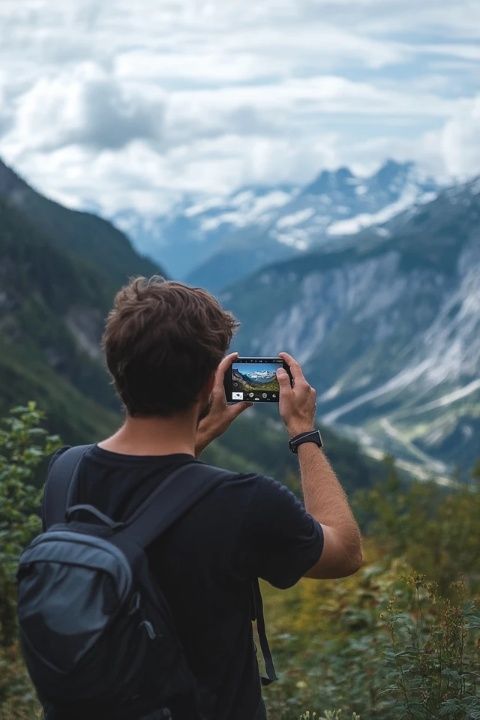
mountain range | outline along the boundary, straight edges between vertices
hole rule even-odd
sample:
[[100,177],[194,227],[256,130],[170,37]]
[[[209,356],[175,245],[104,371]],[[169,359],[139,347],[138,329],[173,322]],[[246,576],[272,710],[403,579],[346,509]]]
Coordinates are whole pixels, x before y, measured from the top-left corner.
[[310,183],[304,186],[283,184],[269,187],[247,186],[225,197],[185,197],[164,216],[146,219],[131,211],[115,215],[114,220],[129,233],[138,248],[152,257],[161,260],[173,275],[214,291],[218,291],[268,263],[302,254],[320,246],[331,238],[342,234],[355,232],[363,227],[384,222],[405,208],[432,198],[439,188],[435,181],[423,176],[413,163],[388,160],[374,173],[367,177],[356,176],[350,169],[324,170]]
[[319,419],[356,438],[374,455],[388,450],[408,466],[448,474],[456,468],[466,471],[480,455],[480,184],[480,178],[440,191],[431,202],[411,206],[388,221],[353,234],[335,236],[318,249],[294,258],[270,264],[224,291],[219,298],[242,322],[235,348],[243,355],[273,355],[287,349],[301,361],[310,380],[317,387]]
[[[234,345],[241,355],[275,356],[282,348],[297,356],[318,392],[319,421],[337,431],[329,440],[338,450],[336,461],[340,463],[346,435],[355,441],[346,455],[355,459],[352,478],[363,462],[354,443],[359,441],[373,459],[388,452],[401,459],[403,467],[421,474],[449,475],[457,468],[464,477],[480,453],[480,179],[434,192],[425,184],[413,203],[388,219],[405,178],[413,172],[412,165],[387,163],[377,192],[393,202],[369,215],[370,226],[357,214],[348,220],[335,220],[320,234],[318,219],[311,218],[315,230],[304,229],[312,241],[289,257],[268,262],[222,291],[219,298],[243,323]],[[61,433],[65,441],[82,442],[110,431],[118,422],[119,406],[102,363],[99,338],[115,292],[131,275],[165,273],[160,265],[139,254],[123,233],[94,214],[70,210],[42,196],[0,161],[0,343],[0,411],[33,398],[47,411],[51,429]],[[320,197],[356,187],[352,197],[365,197],[351,172],[321,173],[311,188],[295,197]],[[209,451],[224,459],[230,454],[242,468],[246,457],[237,451],[247,427],[229,430],[233,450],[222,444]],[[256,408],[251,419],[258,441],[254,452],[259,463],[263,433],[281,434],[274,422],[270,431]],[[288,245],[272,238],[273,221],[266,229],[266,244]],[[375,472],[370,464],[366,484]]]
[[247,371],[242,374],[241,372],[242,377],[247,377],[254,380],[263,380],[267,379],[269,380],[275,378],[275,370],[263,370],[261,371]]
[[[131,275],[165,273],[161,266],[137,253],[125,235],[108,222],[92,214],[70,210],[46,198],[33,189],[12,170],[0,161],[0,418],[11,408],[34,400],[46,414],[48,430],[59,434],[64,442],[73,444],[96,441],[110,434],[120,423],[120,407],[103,364],[100,343],[105,317],[111,306],[114,294]],[[295,463],[286,443],[286,435],[276,418],[250,410],[250,416],[240,418],[219,441],[209,446],[204,456],[205,460],[238,470],[264,472],[288,483],[298,492],[298,478]],[[386,472],[383,465],[363,455],[356,443],[340,438],[326,428],[324,432],[330,446],[330,458],[347,489],[352,490],[383,478]]]

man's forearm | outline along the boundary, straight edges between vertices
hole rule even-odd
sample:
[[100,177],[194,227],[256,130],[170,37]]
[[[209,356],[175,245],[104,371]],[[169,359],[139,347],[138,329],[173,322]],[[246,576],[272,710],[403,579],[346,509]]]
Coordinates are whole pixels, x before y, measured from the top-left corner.
[[361,557],[361,534],[349,505],[346,494],[322,449],[312,443],[303,443],[298,449],[304,503],[307,511],[319,522],[335,529],[341,537],[347,554],[353,558]]

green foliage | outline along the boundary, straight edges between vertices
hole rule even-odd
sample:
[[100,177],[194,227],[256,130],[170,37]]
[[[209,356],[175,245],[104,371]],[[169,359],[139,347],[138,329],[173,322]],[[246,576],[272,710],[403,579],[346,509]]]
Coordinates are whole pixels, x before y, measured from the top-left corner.
[[386,461],[389,469],[387,480],[355,493],[352,503],[364,531],[365,566],[352,577],[318,583],[306,579],[282,595],[265,585],[267,617],[274,633],[272,643],[279,670],[283,670],[279,682],[266,689],[268,707],[274,720],[295,720],[303,707],[315,708],[319,718],[324,707],[336,708],[348,717],[355,711],[367,720],[421,720],[441,718],[469,720],[480,717],[480,535],[477,530],[480,511],[480,489],[478,482],[449,488],[441,487],[432,482],[415,482],[403,486],[391,458]]
[[[480,720],[480,596],[478,590],[480,535],[475,530],[478,521],[480,489],[477,482],[448,491],[430,483],[413,483],[408,488],[401,484],[391,460],[387,479],[357,493],[352,500],[368,532],[364,539],[366,563],[354,576],[321,582],[305,579],[284,593],[262,583],[269,631],[280,680],[264,690],[270,720]],[[15,407],[1,425],[0,441],[0,720],[29,720],[42,717],[35,693],[26,675],[16,639],[15,598],[15,570],[20,551],[39,530],[38,508],[41,494],[31,481],[43,460],[60,442],[41,428],[43,415],[31,402],[25,407]],[[441,553],[430,545],[440,543]],[[458,556],[450,556],[450,547]]]
[[[48,434],[40,426],[44,416],[32,402],[25,407],[15,407],[3,421],[0,430],[0,645],[0,717],[22,718],[23,708],[33,707],[35,695],[26,677],[16,642],[17,631],[16,614],[16,590],[15,575],[18,558],[22,550],[41,528],[38,513],[41,498],[39,490],[32,485],[32,478],[41,461],[59,445],[59,438]],[[18,713],[9,715],[8,706],[19,707]]]
[[377,540],[385,555],[392,558],[402,556],[419,572],[425,574],[428,579],[437,581],[441,594],[448,594],[451,582],[465,575],[473,593],[480,591],[480,576],[478,572],[478,559],[480,555],[480,535],[478,531],[478,520],[480,516],[480,485],[474,481],[470,484],[462,484],[448,490],[434,482],[413,482],[406,486],[402,484],[395,467],[394,461],[389,459],[389,473],[386,481],[371,488],[357,492],[352,504],[364,532]]
[[480,680],[480,655],[477,648],[480,638],[480,603],[469,600],[464,583],[456,582],[451,584],[452,599],[439,596],[435,583],[426,583],[424,576],[414,573],[407,579],[407,587],[402,595],[393,597],[389,602],[385,616],[390,637],[390,648],[385,654],[385,659],[393,681],[382,692],[389,695],[395,703],[391,714],[392,718],[419,720],[426,720],[433,717],[454,720],[468,718],[480,718],[480,697],[478,693]]
[[386,563],[381,561],[370,563],[354,576],[338,581],[314,582],[306,579],[284,594],[264,588],[272,645],[281,680],[264,690],[270,717],[279,720],[296,720],[302,708],[315,708],[320,720],[322,708],[335,707],[349,719],[354,712],[369,720],[420,720],[445,717],[454,720],[480,717],[480,598],[469,598],[466,586],[457,583],[452,590],[453,599],[443,597],[434,583],[429,583],[400,558]]
[[0,401],[0,415],[6,413],[13,404],[34,399],[38,406],[48,410],[48,428],[52,431],[60,430],[63,439],[68,443],[91,442],[99,435],[108,436],[118,424],[119,417],[91,398],[82,393],[66,378],[62,377],[45,363],[34,349],[27,349],[5,344],[0,357],[0,376],[2,380],[2,387]]

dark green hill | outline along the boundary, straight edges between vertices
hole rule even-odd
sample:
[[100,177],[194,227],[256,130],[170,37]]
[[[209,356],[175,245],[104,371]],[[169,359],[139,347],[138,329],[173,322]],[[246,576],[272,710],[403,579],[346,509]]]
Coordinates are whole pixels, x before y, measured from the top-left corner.
[[93,214],[69,209],[43,196],[31,187],[0,160],[0,198],[11,208],[17,210],[26,221],[30,221],[41,234],[48,238],[50,245],[60,250],[63,255],[67,255],[75,262],[83,261],[82,267],[98,274],[109,297],[132,274],[150,275],[160,272],[158,264],[137,253],[126,236],[109,222]]
[[0,161],[0,379],[0,411],[4,412],[13,405],[33,399],[48,413],[50,426],[67,440],[78,441],[86,440],[114,426],[119,407],[102,364],[99,345],[105,316],[111,305],[115,291],[132,275],[162,273],[161,269],[135,252],[127,238],[107,222],[89,214],[69,210],[43,197],[31,188]]

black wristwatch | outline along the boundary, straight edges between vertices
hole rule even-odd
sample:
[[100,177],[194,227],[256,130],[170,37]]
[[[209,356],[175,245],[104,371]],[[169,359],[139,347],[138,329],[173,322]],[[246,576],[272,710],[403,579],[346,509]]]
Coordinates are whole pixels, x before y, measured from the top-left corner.
[[313,442],[320,447],[325,447],[319,430],[314,430],[298,434],[289,440],[289,448],[293,453],[297,454],[298,450],[298,446],[306,442]]

